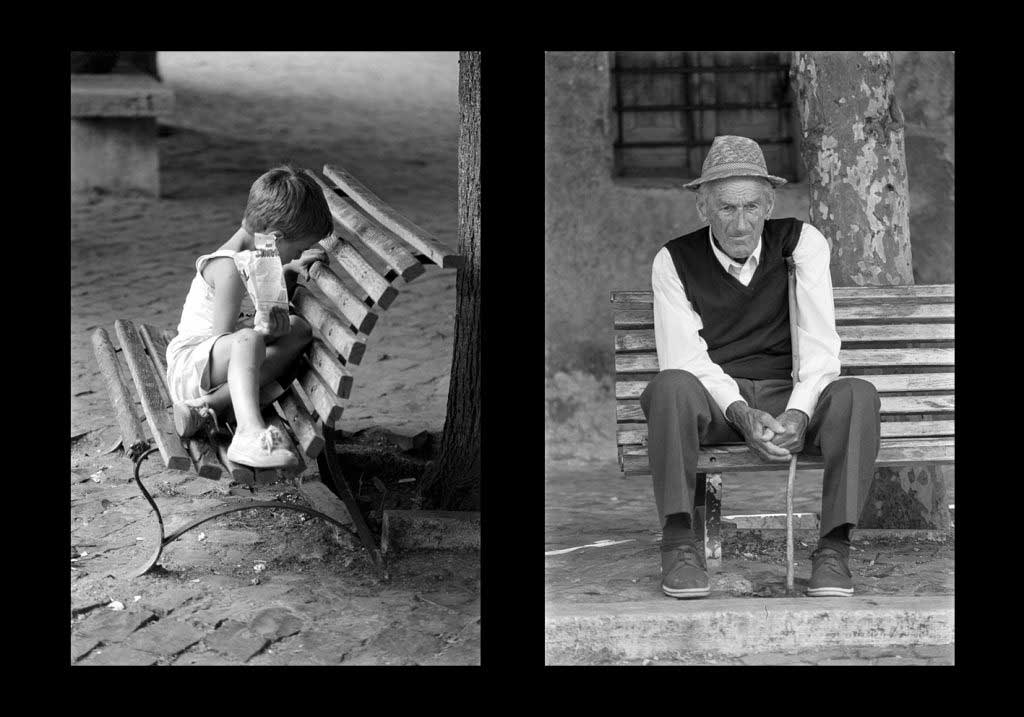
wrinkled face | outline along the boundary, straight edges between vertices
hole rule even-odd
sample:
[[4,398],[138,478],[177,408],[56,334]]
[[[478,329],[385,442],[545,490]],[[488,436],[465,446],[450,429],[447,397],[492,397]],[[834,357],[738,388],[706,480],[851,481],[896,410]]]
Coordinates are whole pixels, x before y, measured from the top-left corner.
[[774,205],[774,192],[767,180],[739,177],[719,180],[703,186],[698,193],[697,206],[700,217],[711,226],[714,236],[728,255],[735,258],[745,258],[753,252],[761,235],[765,219],[770,218]]

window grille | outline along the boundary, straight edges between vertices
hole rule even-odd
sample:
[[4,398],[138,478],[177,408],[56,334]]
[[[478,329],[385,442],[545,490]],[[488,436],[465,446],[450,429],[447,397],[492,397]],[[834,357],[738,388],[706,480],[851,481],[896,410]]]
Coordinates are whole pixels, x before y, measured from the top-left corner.
[[616,122],[614,143],[617,175],[690,179],[699,176],[703,162],[714,136],[728,134],[747,136],[760,142],[770,173],[792,180],[799,179],[800,165],[795,131],[797,120],[789,77],[791,52],[613,52],[613,104]]

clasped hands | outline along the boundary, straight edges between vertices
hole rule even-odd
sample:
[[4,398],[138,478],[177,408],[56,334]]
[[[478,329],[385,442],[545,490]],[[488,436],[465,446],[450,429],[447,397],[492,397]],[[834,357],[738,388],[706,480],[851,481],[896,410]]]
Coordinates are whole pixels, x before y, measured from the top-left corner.
[[772,417],[769,413],[751,407],[743,401],[736,401],[728,406],[726,416],[743,435],[746,443],[755,453],[765,461],[778,462],[788,461],[792,455],[798,454],[803,448],[805,431],[809,420],[807,415],[797,409],[788,409],[777,417]]

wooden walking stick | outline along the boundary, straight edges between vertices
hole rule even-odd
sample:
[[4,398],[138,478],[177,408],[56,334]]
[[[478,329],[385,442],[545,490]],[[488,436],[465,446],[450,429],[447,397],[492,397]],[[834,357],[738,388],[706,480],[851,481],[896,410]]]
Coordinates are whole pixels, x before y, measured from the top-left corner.
[[[794,548],[793,525],[793,497],[795,478],[797,466],[797,456],[795,452],[791,457],[788,475],[786,501],[786,555],[787,559],[786,582],[786,592],[791,595],[794,591]],[[791,255],[786,260],[788,267],[788,287],[789,315],[792,349],[792,378],[795,385],[799,378],[799,361],[796,295],[796,286],[795,265]]]

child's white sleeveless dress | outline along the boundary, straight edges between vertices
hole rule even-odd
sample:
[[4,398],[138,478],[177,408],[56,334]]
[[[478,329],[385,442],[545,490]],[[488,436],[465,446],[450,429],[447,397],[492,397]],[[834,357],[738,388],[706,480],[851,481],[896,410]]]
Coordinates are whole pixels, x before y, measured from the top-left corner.
[[[184,303],[177,335],[168,345],[166,354],[168,387],[173,401],[179,403],[209,394],[219,386],[211,386],[208,372],[211,350],[217,339],[232,332],[216,333],[213,324],[215,291],[202,276],[202,270],[210,260],[219,257],[235,258],[239,252],[223,249],[199,257],[196,262],[196,273]],[[246,293],[243,297],[241,313],[234,330],[247,326],[251,327],[253,310],[251,299]]]

